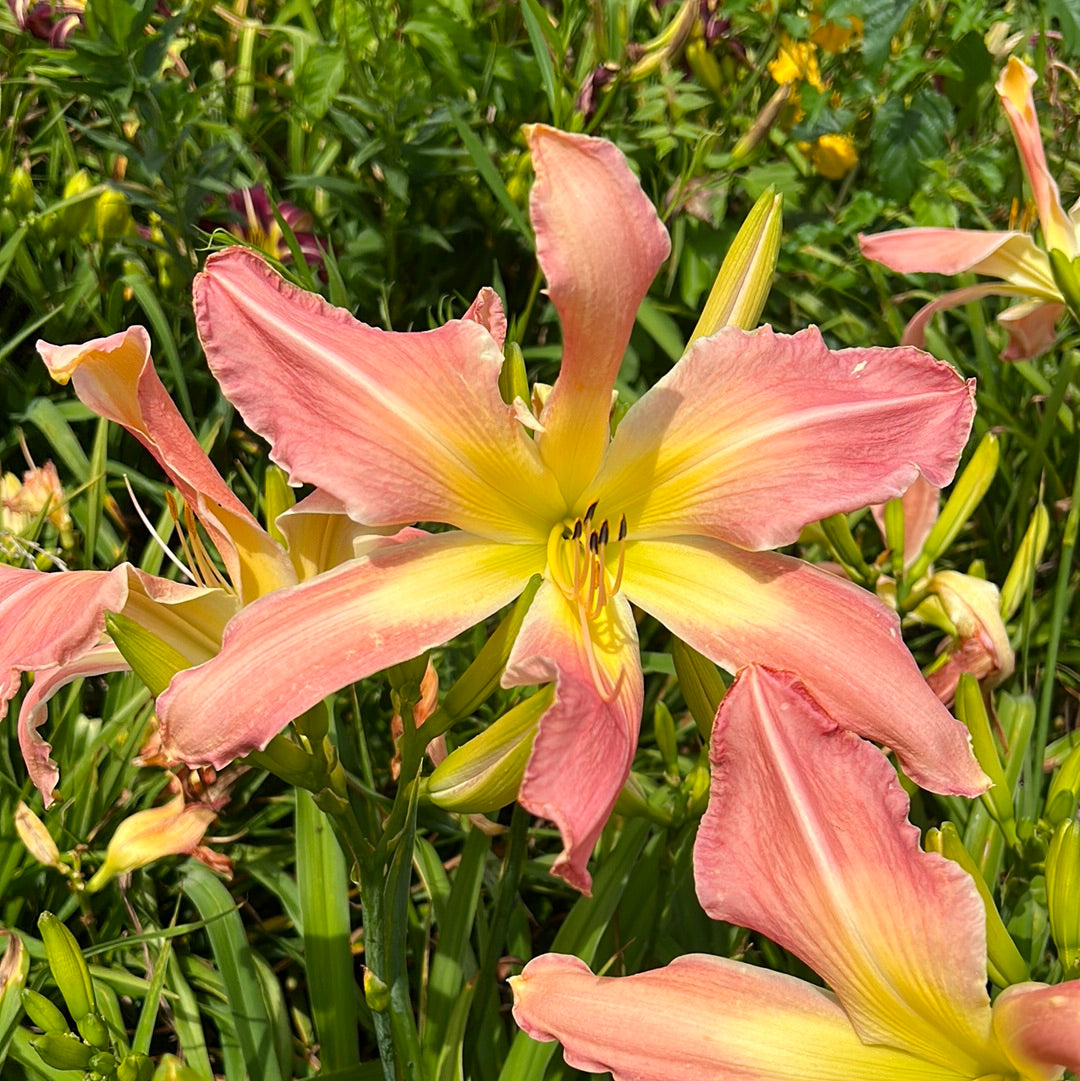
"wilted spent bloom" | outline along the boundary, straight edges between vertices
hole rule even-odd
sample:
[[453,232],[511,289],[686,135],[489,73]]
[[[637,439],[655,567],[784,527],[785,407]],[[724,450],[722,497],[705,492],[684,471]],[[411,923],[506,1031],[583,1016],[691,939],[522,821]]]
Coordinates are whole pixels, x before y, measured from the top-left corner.
[[73,30],[83,25],[85,0],[63,0],[59,2],[47,0],[7,0],[19,29],[47,42],[54,48],[65,48],[67,39]]
[[236,217],[226,226],[229,232],[261,251],[283,262],[292,261],[292,254],[284,234],[274,212],[275,205],[278,214],[292,232],[307,264],[321,267],[323,260],[323,247],[312,231],[314,223],[312,214],[284,201],[272,204],[264,186],[257,186],[236,190],[228,196],[228,208]]

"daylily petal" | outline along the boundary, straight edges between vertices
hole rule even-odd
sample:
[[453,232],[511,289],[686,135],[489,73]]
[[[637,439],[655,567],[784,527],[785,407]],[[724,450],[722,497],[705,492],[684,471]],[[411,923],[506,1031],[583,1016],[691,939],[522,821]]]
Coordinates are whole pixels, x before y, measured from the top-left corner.
[[[938,516],[940,489],[920,476],[901,497],[904,523],[904,566],[909,566],[918,556]],[[885,504],[876,504],[870,508],[883,540],[887,541],[885,529]]]
[[602,515],[614,520],[626,513],[630,537],[706,534],[753,550],[792,543],[807,522],[900,495],[920,473],[938,487],[950,481],[972,424],[974,389],[945,364],[910,348],[828,350],[815,327],[787,337],[765,327],[749,333],[730,327],[694,345],[680,363],[633,406],[620,424],[594,487]]
[[504,308],[498,295],[491,287],[482,287],[473,302],[463,315],[462,319],[474,321],[485,327],[500,349],[503,349],[507,328],[507,322]]
[[232,584],[246,600],[295,581],[284,554],[227,486],[188,427],[158,377],[151,358],[149,338],[144,328],[137,326],[119,334],[78,345],[54,346],[39,340],[36,347],[54,379],[65,384],[70,379],[81,401],[97,414],[123,426],[153,454],[203,524],[225,562]]
[[51,757],[51,746],[39,736],[39,730],[47,719],[47,702],[61,689],[77,679],[126,670],[130,667],[114,646],[104,643],[92,648],[83,655],[54,667],[37,670],[34,682],[24,697],[18,718],[17,731],[20,747],[31,781],[41,793],[46,809],[55,801],[55,788],[59,781],[59,769]]
[[512,982],[515,1021],[535,1040],[560,1040],[568,1065],[593,1073],[611,1072],[616,1081],[703,1081],[706,1077],[733,1081],[962,1081],[970,1077],[920,1060],[902,1051],[862,1043],[833,997],[821,989],[784,974],[719,957],[704,955],[683,955],[664,968],[620,978],[597,977],[577,958],[550,953],[532,960]]
[[1046,254],[1027,233],[927,227],[915,227],[868,235],[860,234],[858,238],[863,256],[900,273],[930,272],[949,275],[970,271],[1002,279],[1028,294],[1052,300],[1060,296]]
[[543,714],[519,794],[519,802],[534,814],[557,823],[565,848],[551,870],[587,895],[592,881],[585,866],[630,771],[642,715],[643,687],[636,628],[628,603],[620,596],[609,602],[598,618],[584,625],[578,605],[570,603],[556,586],[547,580],[536,594],[513,647],[503,679],[504,687],[556,681],[555,701]]
[[323,489],[318,489],[277,517],[275,524],[287,540],[289,554],[299,579],[305,580],[354,558],[357,554],[356,545],[366,537],[390,535],[395,527],[375,528],[358,523],[349,517],[342,501]]
[[813,697],[842,726],[894,750],[908,775],[923,787],[940,792],[975,796],[989,785],[972,754],[966,730],[948,712],[926,684],[902,640],[897,616],[862,588],[804,562],[773,553],[749,553],[712,539],[687,539],[627,543],[624,591],[630,600],[655,616],[677,635],[730,672],[752,662],[802,674]]
[[607,441],[611,394],[638,308],[671,245],[666,231],[619,149],[605,140],[570,134],[539,124],[524,129],[537,177],[530,196],[530,215],[536,235],[537,257],[548,284],[547,291],[559,314],[564,344],[560,373],[541,419],[546,430],[539,441],[541,454],[548,464],[556,463],[566,502],[573,504],[595,472]]
[[891,765],[879,751],[830,719],[793,675],[751,667],[743,670],[720,705],[712,741],[713,793],[695,845],[695,877],[699,898],[708,915],[762,932],[799,956],[827,981],[864,1041],[899,1047],[971,1079],[1008,1070],[993,1039],[986,983],[985,913],[973,881],[958,865],[920,849],[917,830],[907,821],[908,800]]
[[[1010,337],[1007,346],[1001,355],[1002,359],[1014,360],[1037,356],[1051,347],[1055,337],[1054,326],[1065,310],[1064,304],[1039,300],[1015,305],[999,315],[998,319]],[[995,283],[986,283],[961,288],[947,293],[921,308],[906,325],[900,344],[923,348],[926,325],[935,313],[992,295],[1016,297],[1027,297],[1031,292],[1023,288]]]
[[1080,253],[1074,228],[1062,206],[1059,189],[1048,169],[1031,88],[1037,80],[1035,71],[1015,57],[1010,57],[995,85],[1010,124],[1033,195],[1048,250],[1059,249],[1071,258]]
[[1011,361],[1036,357],[1050,350],[1056,339],[1056,326],[1065,312],[1065,304],[1049,303],[1033,300],[1011,306],[997,316],[997,321],[1006,330],[1008,337],[1007,347],[1001,352],[1001,359]]
[[993,1028],[1009,1056],[1027,1079],[1051,1081],[1062,1076],[1062,1066],[1074,1073],[1080,1073],[1080,981],[1075,980],[1053,986],[1031,983],[1018,984],[1005,989],[993,1005]]
[[105,611],[120,611],[127,597],[128,571],[124,565],[108,572],[68,572],[48,573],[0,564],[0,715],[19,687],[20,673],[65,664],[83,655],[99,641],[104,630]]
[[212,255],[194,285],[195,312],[200,336],[212,371],[249,425],[271,442],[271,457],[289,471],[291,479],[317,484],[341,499],[354,520],[379,526],[425,521],[447,522],[485,536],[507,540],[537,540],[563,512],[557,485],[542,464],[536,448],[499,395],[498,378],[503,356],[494,339],[477,319],[456,320],[424,333],[393,333],[366,326],[341,309],[286,282],[258,256],[241,248]]
[[544,546],[493,544],[456,531],[400,542],[392,537],[364,559],[353,560],[290,589],[267,596],[244,609],[228,626],[220,653],[205,664],[178,674],[158,701],[162,746],[176,761],[219,767],[251,750],[261,749],[293,719],[337,689],[440,644],[508,603],[544,564]]

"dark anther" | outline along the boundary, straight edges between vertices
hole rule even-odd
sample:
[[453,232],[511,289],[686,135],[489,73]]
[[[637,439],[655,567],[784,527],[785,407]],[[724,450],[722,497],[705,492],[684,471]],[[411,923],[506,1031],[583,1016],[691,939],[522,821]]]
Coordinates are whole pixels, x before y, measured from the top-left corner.
[[598,500],[594,500],[589,506],[584,516],[583,520],[587,523],[591,522],[592,517],[596,510],[598,504]]
[[609,530],[608,521],[605,519],[602,524],[599,531],[599,543],[602,545],[607,545],[609,538]]
[[572,539],[577,540],[581,538],[583,530],[583,524],[580,518],[575,522],[572,535]]
[[599,537],[597,531],[592,531],[589,536],[588,546],[591,553],[595,555],[598,554],[599,546]]

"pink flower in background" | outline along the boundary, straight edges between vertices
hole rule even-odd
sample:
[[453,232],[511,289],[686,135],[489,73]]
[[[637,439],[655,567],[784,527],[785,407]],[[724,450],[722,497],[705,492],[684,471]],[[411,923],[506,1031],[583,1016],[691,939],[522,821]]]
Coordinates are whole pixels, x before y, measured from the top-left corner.
[[928,321],[936,312],[990,295],[1025,298],[998,316],[1009,337],[1002,357],[1008,361],[1033,357],[1049,349],[1055,339],[1055,325],[1065,309],[1061,288],[1056,279],[1047,252],[1057,249],[1072,260],[1080,251],[1078,210],[1065,213],[1057,185],[1049,174],[1031,89],[1037,78],[1033,70],[1013,56],[1001,74],[995,86],[1010,123],[1032,193],[1044,237],[1040,248],[1028,233],[1014,230],[1005,232],[921,227],[858,236],[863,255],[899,273],[931,272],[950,275],[970,271],[1000,280],[953,290],[922,308],[906,326],[903,342],[921,346]]
[[85,0],[66,0],[56,3],[51,0],[7,0],[19,28],[48,43],[55,48],[64,48],[68,38],[73,30],[83,25],[85,6]]
[[639,304],[669,250],[668,236],[622,155],[611,143],[536,126],[526,132],[537,176],[530,200],[538,257],[563,328],[562,370],[538,417],[519,399],[508,406],[498,391],[506,321],[497,297],[486,289],[462,319],[422,334],[381,332],[284,281],[253,253],[237,249],[212,256],[195,286],[196,321],[209,363],[225,392],[295,480],[314,483],[337,497],[356,521],[388,528],[423,521],[454,527],[394,544],[255,603],[231,622],[217,657],[176,677],[158,702],[164,749],[189,765],[221,765],[266,744],[294,718],[332,691],[441,644],[514,600],[534,574],[543,579],[509,658],[504,686],[555,682],[555,699],[541,720],[518,797],[525,808],[558,824],[565,847],[554,870],[582,890],[590,886],[586,863],[631,766],[641,717],[643,686],[633,602],[729,671],[755,659],[799,670],[844,725],[895,748],[910,774],[937,791],[975,793],[985,786],[962,728],[931,694],[901,639],[896,618],[868,593],[800,561],[766,551],[793,542],[806,522],[896,496],[922,472],[936,485],[950,479],[972,419],[972,390],[950,368],[913,349],[828,350],[815,328],[793,336],[728,329],[696,342],[671,372],[639,400],[611,435],[612,391]]
[[907,821],[908,799],[886,757],[826,715],[792,675],[749,667],[741,673],[720,706],[712,743],[713,793],[694,848],[698,899],[710,916],[761,932],[797,956],[823,978],[828,989],[754,965],[709,955],[684,955],[662,969],[621,978],[598,978],[576,957],[543,954],[512,979],[517,1023],[536,1040],[560,1040],[567,1064],[591,1072],[611,1071],[616,1081],[699,1081],[705,1077],[764,1081],[1050,1081],[1080,1067],[1080,980],[1049,986],[1030,982],[1012,985],[991,1004],[987,991],[986,914],[975,883],[960,866],[920,848],[918,831]]
[[[284,263],[292,260],[292,254],[264,186],[260,185],[240,189],[229,194],[227,203],[235,219],[226,226],[230,233],[268,255]],[[276,204],[277,213],[293,233],[306,262],[312,266],[321,266],[323,262],[323,247],[312,231],[314,223],[312,215],[290,203],[282,201]]]

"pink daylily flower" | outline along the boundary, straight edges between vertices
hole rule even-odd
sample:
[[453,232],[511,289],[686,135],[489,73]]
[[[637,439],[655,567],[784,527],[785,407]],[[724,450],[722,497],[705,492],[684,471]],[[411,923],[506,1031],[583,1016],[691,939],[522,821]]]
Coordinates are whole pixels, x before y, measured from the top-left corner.
[[971,756],[966,734],[929,691],[903,645],[895,617],[869,594],[805,563],[765,551],[794,541],[805,522],[896,496],[922,474],[939,486],[951,477],[971,423],[973,389],[947,367],[915,349],[827,350],[816,328],[793,336],[728,329],[695,343],[671,372],[634,405],[611,437],[611,393],[639,304],[670,247],[666,232],[619,150],[607,142],[535,125],[526,132],[537,176],[530,200],[538,257],[563,328],[563,368],[538,417],[521,401],[506,405],[498,390],[505,319],[495,293],[485,289],[464,317],[425,333],[381,332],[286,282],[250,251],[232,250],[212,256],[194,286],[197,323],[210,366],[229,397],[291,475],[333,493],[356,521],[387,527],[427,520],[454,528],[390,545],[253,604],[231,622],[217,657],[176,677],[158,702],[164,745],[180,761],[218,766],[265,744],[297,715],[336,689],[443,643],[513,601],[534,574],[544,576],[503,675],[505,687],[555,681],[555,700],[542,719],[518,798],[525,808],[558,824],[566,848],[553,869],[580,889],[588,889],[587,859],[630,769],[641,718],[643,683],[632,602],[730,671],[754,659],[805,671],[815,693],[847,727],[888,744],[918,781],[939,791],[975,793],[987,783]]
[[202,663],[218,650],[225,625],[245,603],[266,592],[296,583],[354,555],[354,543],[364,531],[343,514],[341,504],[318,490],[279,518],[278,524],[288,542],[287,552],[264,531],[224,482],[185,423],[154,370],[149,338],[142,327],[135,328],[81,345],[55,346],[40,341],[38,348],[55,379],[72,382],[82,402],[97,414],[122,425],[154,454],[210,537],[225,565],[225,579],[211,577],[190,585],[150,575],[127,563],[109,571],[46,572],[0,565],[0,719],[20,686],[23,671],[36,676],[22,703],[17,726],[20,745],[31,779],[50,806],[60,775],[38,730],[47,718],[46,704],[53,694],[75,679],[127,669],[127,663],[105,633],[105,614],[122,613],[167,643],[192,664]]
[[1002,359],[1013,360],[1034,357],[1048,350],[1054,341],[1056,324],[1066,305],[1046,252],[1059,249],[1072,259],[1080,252],[1080,211],[1065,212],[1057,185],[1049,174],[1031,90],[1037,74],[1014,56],[997,79],[996,88],[1010,124],[1032,192],[1043,234],[1044,247],[1040,248],[1028,233],[1014,230],[1001,232],[962,229],[918,227],[858,237],[863,255],[901,273],[931,272],[950,275],[970,271],[1000,280],[954,290],[925,306],[909,322],[902,341],[921,346],[928,320],[939,311],[990,295],[1025,298],[998,316],[1009,337]]
[[761,932],[791,951],[822,976],[829,990],[777,972],[720,957],[687,954],[661,969],[621,978],[598,978],[577,958],[561,955],[538,956],[513,981],[515,1020],[535,1039],[561,1041],[567,1064],[589,1072],[611,1071],[616,1081],[699,1081],[703,1077],[768,1081],[1051,1081],[1080,1068],[1080,980],[1050,986],[1029,982],[1006,988],[991,1006],[987,990],[985,911],[976,884],[960,866],[920,848],[918,831],[907,820],[909,801],[884,755],[827,716],[793,675],[745,668],[719,707],[712,745],[713,794],[694,849],[698,896],[709,915]]

